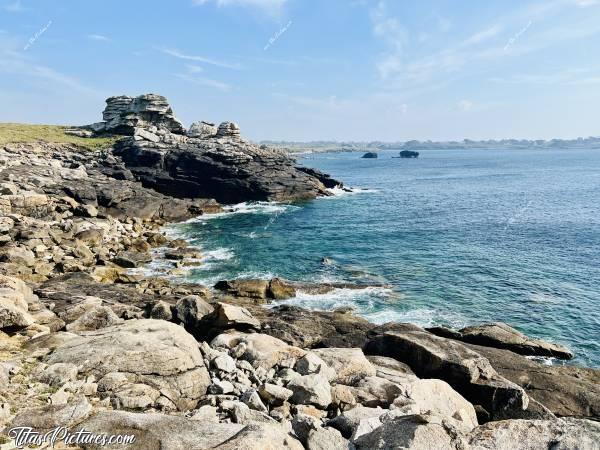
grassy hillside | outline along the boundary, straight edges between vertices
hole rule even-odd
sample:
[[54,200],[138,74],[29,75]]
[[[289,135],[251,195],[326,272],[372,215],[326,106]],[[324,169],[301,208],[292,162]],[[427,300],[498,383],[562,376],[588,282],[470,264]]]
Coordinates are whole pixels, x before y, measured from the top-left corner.
[[91,149],[97,149],[111,146],[119,137],[85,138],[65,134],[64,130],[70,127],[51,125],[38,125],[5,123],[0,123],[0,145],[11,143],[41,141],[55,143],[69,143],[74,144]]

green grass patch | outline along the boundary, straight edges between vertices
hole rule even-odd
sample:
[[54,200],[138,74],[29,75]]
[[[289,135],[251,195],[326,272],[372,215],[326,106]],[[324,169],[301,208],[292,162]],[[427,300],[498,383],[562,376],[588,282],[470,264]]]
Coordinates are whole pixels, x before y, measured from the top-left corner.
[[11,143],[36,142],[63,143],[74,144],[92,150],[96,150],[112,146],[121,136],[98,137],[86,138],[65,134],[65,130],[72,127],[53,125],[39,125],[4,123],[0,123],[0,145]]

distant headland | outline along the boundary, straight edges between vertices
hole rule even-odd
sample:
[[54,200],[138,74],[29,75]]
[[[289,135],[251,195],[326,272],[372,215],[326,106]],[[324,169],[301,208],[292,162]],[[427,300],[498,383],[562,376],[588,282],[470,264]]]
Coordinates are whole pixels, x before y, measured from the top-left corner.
[[345,142],[331,141],[312,141],[308,142],[288,141],[261,141],[261,143],[282,149],[291,153],[316,152],[342,152],[346,151],[369,152],[380,150],[412,150],[435,149],[476,149],[480,150],[493,149],[526,149],[530,148],[545,149],[570,148],[591,149],[600,149],[600,137],[590,137],[584,138],[580,137],[576,139],[529,140],[525,139],[477,140],[465,139],[461,141],[433,141],[429,140],[423,141],[415,140],[391,142],[374,141],[366,142],[349,141]]

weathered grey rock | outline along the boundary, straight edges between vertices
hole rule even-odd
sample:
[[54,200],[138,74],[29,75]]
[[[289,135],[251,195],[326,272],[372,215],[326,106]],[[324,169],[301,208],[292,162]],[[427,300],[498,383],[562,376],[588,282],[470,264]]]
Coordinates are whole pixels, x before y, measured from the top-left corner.
[[239,137],[240,133],[239,127],[236,123],[232,122],[222,122],[219,126],[217,132],[217,137],[232,137],[234,138]]
[[343,411],[350,409],[356,405],[357,401],[355,396],[353,387],[344,385],[333,385],[331,390],[332,398],[332,404],[336,407]]
[[196,342],[182,327],[160,320],[130,320],[118,325],[87,333],[80,337],[68,340],[49,355],[47,362],[51,364],[58,363],[71,363],[81,365],[80,372],[93,374],[98,379],[111,372],[129,373],[138,384],[145,384],[160,391],[182,410],[192,408],[200,397],[204,395],[210,382],[207,370],[204,366],[203,359]]
[[356,383],[356,387],[352,388],[354,396],[359,404],[370,407],[375,407],[379,406],[387,408],[396,398],[403,393],[403,389],[399,386],[383,378],[375,377],[365,377]]
[[294,393],[293,391],[282,386],[280,386],[270,383],[265,383],[259,388],[258,393],[262,399],[270,405],[275,406],[280,406],[291,397]]
[[134,139],[139,140],[145,140],[156,143],[160,141],[160,137],[157,135],[153,133],[142,128],[134,128],[133,135],[134,135]]
[[446,419],[433,415],[427,414],[400,417],[385,423],[371,432],[358,437],[354,442],[357,450],[409,449],[418,450],[425,449],[448,450],[462,450],[468,448],[468,443],[466,438],[457,427],[453,424],[452,419]]
[[481,405],[494,420],[513,417],[520,417],[527,408],[529,399],[522,388],[499,375],[484,357],[457,341],[441,338],[412,325],[398,324],[397,329],[406,328],[402,331],[386,331],[372,338],[366,349],[370,353],[393,357],[409,365],[419,377],[443,379],[474,405]]
[[157,390],[145,384],[125,384],[125,385],[117,389],[112,398],[112,404],[115,409],[138,410],[143,410],[152,407],[156,402],[160,396],[160,392]]
[[217,394],[217,395],[233,393],[235,389],[232,383],[226,380],[222,380],[214,378],[212,384],[208,388],[208,392],[212,394]]
[[105,122],[104,131],[118,132],[128,134],[133,134],[135,128],[149,128],[152,126],[160,127],[175,133],[183,134],[185,131],[181,122],[174,117],[173,112],[165,97],[154,94],[147,94],[136,97],[120,96],[111,97],[106,100],[107,105],[103,113],[103,119]]
[[269,281],[260,279],[239,279],[235,280],[223,280],[216,283],[214,288],[236,297],[245,297],[260,300],[265,300],[267,297],[267,293],[269,286]]
[[240,330],[253,329],[260,329],[260,322],[245,308],[235,306],[220,302],[215,307],[213,312],[204,316],[203,321],[208,327],[223,329],[236,329]]
[[325,376],[318,374],[308,375],[295,378],[288,383],[287,388],[294,392],[290,400],[292,403],[299,404],[311,404],[322,408],[326,408],[330,405],[332,400],[331,393],[331,387],[328,380]]
[[201,121],[199,122],[195,122],[191,124],[188,130],[187,135],[190,137],[202,139],[208,138],[216,136],[217,132],[217,128],[214,123]]
[[215,358],[211,362],[211,367],[218,370],[225,372],[232,372],[236,370],[236,365],[235,360],[226,354],[221,354]]
[[175,308],[177,319],[183,323],[184,325],[192,328],[198,325],[199,321],[205,316],[213,311],[213,307],[200,297],[196,295],[192,295],[181,298],[176,304]]
[[382,356],[368,355],[366,357],[376,370],[376,376],[382,378],[399,385],[404,385],[418,379],[418,378],[407,364],[402,363],[392,358]]
[[321,422],[319,419],[309,415],[303,414],[298,414],[292,418],[291,425],[294,433],[303,444],[306,444],[310,432],[321,428]]
[[349,438],[356,434],[362,422],[367,422],[374,423],[375,418],[377,426],[380,426],[381,422],[379,418],[388,411],[380,408],[371,408],[359,406],[346,411],[330,420],[329,420],[328,425],[333,427],[340,431],[344,437]]
[[235,423],[247,425],[247,424],[258,423],[263,423],[276,424],[277,422],[267,414],[263,412],[251,409],[245,404],[240,402],[235,402],[231,411],[232,416]]
[[154,304],[151,309],[149,314],[150,318],[169,321],[173,319],[172,306],[168,303],[164,301],[160,300]]
[[279,425],[263,424],[250,424],[243,428],[243,430],[224,443],[213,448],[221,450],[303,450],[303,446]]
[[43,383],[53,386],[58,386],[70,381],[74,381],[76,378],[79,370],[75,364],[67,363],[56,363],[48,366],[38,373],[36,375],[36,379]]
[[350,450],[350,443],[345,439],[343,437],[339,431],[333,428],[325,427],[310,431],[306,443],[306,448],[309,450]]
[[292,298],[296,296],[296,289],[294,285],[279,278],[272,278],[269,282],[267,293],[268,297],[277,300],[282,300]]
[[10,428],[19,427],[31,427],[38,432],[47,431],[62,426],[70,428],[79,424],[88,417],[92,409],[91,406],[85,397],[79,397],[72,402],[67,404],[57,405],[48,405],[40,407],[30,408],[21,408],[10,424]]
[[[262,401],[260,396],[255,389],[248,389],[239,399],[252,409],[263,412],[267,412],[267,408]],[[293,394],[290,390],[288,398]]]
[[143,265],[147,263],[151,262],[152,258],[149,253],[142,253],[130,251],[126,251],[118,254],[113,260],[114,263],[122,267],[127,268],[135,268]]
[[578,419],[566,418],[548,421],[542,420],[510,420],[491,422],[476,428],[469,436],[469,443],[472,450],[497,450],[532,449],[573,450],[577,449],[584,450],[591,450],[599,448],[600,438],[600,423],[591,421]]
[[211,342],[211,346],[215,348],[230,349],[242,348],[238,357],[251,363],[254,368],[261,368],[268,370],[286,360],[301,358],[307,351],[289,345],[282,341],[269,335],[257,333],[251,333],[231,332],[219,335]]
[[545,356],[563,359],[569,359],[573,358],[573,353],[563,345],[546,342],[542,340],[530,338],[517,330],[501,322],[470,326],[462,329],[452,337],[473,344],[509,350],[522,355]]
[[367,359],[360,348],[326,348],[324,349],[315,349],[312,351],[330,366],[336,372],[335,382],[341,384],[351,385],[366,377],[376,375],[376,370]]
[[[131,448],[150,450],[202,450],[215,447],[229,439],[241,430],[243,426],[236,424],[215,423],[189,419],[179,416],[173,416],[154,413],[136,413],[121,411],[106,411],[97,413],[81,424],[83,428],[93,433],[110,435],[119,434],[135,436],[135,441]],[[111,447],[86,445],[84,449],[123,448],[123,445]]]
[[197,409],[192,412],[191,419],[205,422],[220,423],[219,418],[217,414],[217,408],[213,406],[209,405],[203,405]]
[[443,417],[449,417],[459,422],[463,427],[464,431],[468,432],[478,425],[477,415],[473,405],[456,392],[445,381],[434,379],[414,380],[410,385],[408,385],[405,391],[394,400],[391,410],[385,417],[395,417],[403,415],[415,415],[431,413]]
[[113,326],[123,321],[114,313],[112,309],[106,306],[95,306],[87,311],[74,321],[66,326],[67,331],[73,332],[90,331]]
[[318,355],[312,352],[309,352],[296,362],[295,368],[298,373],[302,375],[319,374],[325,375],[330,381],[336,379],[337,375],[335,370],[327,365]]
[[30,250],[24,247],[15,246],[3,247],[5,248],[0,249],[0,262],[12,263],[29,267],[33,267],[36,261],[35,254]]
[[34,319],[27,311],[16,306],[14,302],[11,299],[0,297],[0,329],[15,329],[26,328],[34,323]]

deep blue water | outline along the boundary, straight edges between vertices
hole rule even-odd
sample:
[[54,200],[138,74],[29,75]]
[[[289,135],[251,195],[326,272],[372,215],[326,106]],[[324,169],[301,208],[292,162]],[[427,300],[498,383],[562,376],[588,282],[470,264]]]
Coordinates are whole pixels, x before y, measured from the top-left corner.
[[[359,153],[312,154],[300,158],[300,163],[326,171],[352,188],[362,188],[357,192],[295,205],[237,205],[234,212],[177,226],[175,230],[205,249],[205,264],[192,272],[191,279],[208,283],[224,278],[281,276],[290,279],[345,281],[388,284],[392,289],[375,288],[362,291],[341,291],[319,296],[303,294],[289,302],[323,310],[348,305],[373,322],[406,321],[425,326],[437,324],[458,327],[490,321],[503,321],[530,335],[567,345],[577,354],[574,363],[600,367],[600,151],[566,150],[423,150],[419,159],[395,159],[396,151],[380,152],[379,159],[361,159]],[[329,257],[333,263],[325,266],[321,260]]]

